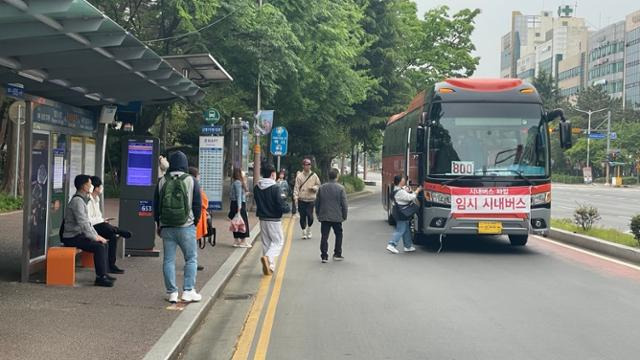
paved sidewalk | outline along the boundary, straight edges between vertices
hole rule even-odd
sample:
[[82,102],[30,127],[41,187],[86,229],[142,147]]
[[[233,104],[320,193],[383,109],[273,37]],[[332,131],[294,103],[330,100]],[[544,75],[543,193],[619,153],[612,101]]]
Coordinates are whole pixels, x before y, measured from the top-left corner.
[[[162,275],[162,257],[131,257],[118,260],[118,265],[126,270],[125,275],[117,275],[118,280],[113,288],[103,288],[92,286],[95,275],[93,269],[76,268],[76,287],[48,287],[40,283],[20,283],[20,254],[22,243],[22,212],[0,215],[0,317],[0,340],[1,358],[14,359],[141,359],[172,324],[181,311],[166,310],[168,304],[164,299],[164,287]],[[236,248],[231,247],[232,235],[227,229],[226,211],[214,213],[214,225],[218,231],[217,246],[198,250],[199,263],[206,268],[198,272],[197,285],[199,291]],[[106,217],[116,217],[118,212],[118,200],[108,199],[106,203]],[[178,255],[177,278],[179,287],[182,282],[182,258]],[[255,214],[249,213],[249,219],[251,230],[257,223]],[[162,240],[156,238],[156,249],[162,250]]]

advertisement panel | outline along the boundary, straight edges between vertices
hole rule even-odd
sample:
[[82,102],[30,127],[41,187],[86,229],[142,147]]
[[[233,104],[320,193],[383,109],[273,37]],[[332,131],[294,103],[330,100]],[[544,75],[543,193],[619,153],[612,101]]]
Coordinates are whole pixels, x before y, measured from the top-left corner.
[[49,201],[49,148],[50,136],[48,132],[44,132],[34,131],[32,136],[31,165],[31,179],[29,179],[29,188],[31,192],[31,199],[29,219],[29,247],[30,261],[34,261],[45,256],[47,245],[47,209]]

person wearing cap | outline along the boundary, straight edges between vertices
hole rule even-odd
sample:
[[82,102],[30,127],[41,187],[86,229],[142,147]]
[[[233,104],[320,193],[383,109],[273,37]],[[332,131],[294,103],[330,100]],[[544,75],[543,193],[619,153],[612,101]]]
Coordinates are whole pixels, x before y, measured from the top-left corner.
[[306,157],[303,161],[303,171],[299,172],[295,181],[293,197],[298,209],[300,216],[300,224],[302,231],[302,239],[312,239],[311,227],[313,223],[313,214],[317,193],[321,183],[319,177],[311,169],[311,160]]

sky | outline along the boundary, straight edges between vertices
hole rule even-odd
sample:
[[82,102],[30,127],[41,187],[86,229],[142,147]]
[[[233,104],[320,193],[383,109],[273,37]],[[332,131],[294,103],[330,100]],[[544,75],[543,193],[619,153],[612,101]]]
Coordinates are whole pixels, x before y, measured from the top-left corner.
[[[640,9],[640,0],[574,0],[570,1],[536,0],[449,0],[445,1],[439,0],[414,0],[418,6],[418,12],[421,19],[428,9],[442,5],[448,5],[452,12],[465,8],[481,8],[481,13],[476,19],[476,29],[472,35],[472,39],[477,49],[475,55],[481,57],[479,65],[474,75],[478,77],[499,77],[500,47],[501,36],[510,31],[511,23],[511,12],[515,10],[527,15],[535,15],[544,10],[552,11],[555,16],[558,6],[568,4],[573,6],[577,3],[577,11],[574,16],[586,18],[587,24],[592,31],[624,19],[626,15]],[[608,4],[607,8],[603,8],[601,4]]]

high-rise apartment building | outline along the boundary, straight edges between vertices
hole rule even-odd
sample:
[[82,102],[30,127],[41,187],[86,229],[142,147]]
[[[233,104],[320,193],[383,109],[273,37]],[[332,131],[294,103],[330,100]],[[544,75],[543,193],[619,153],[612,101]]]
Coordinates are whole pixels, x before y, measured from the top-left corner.
[[623,94],[624,68],[625,42],[625,21],[620,21],[593,32],[590,36],[589,49],[587,54],[588,66],[587,86],[601,85],[611,96],[621,98]]
[[624,80],[624,105],[628,108],[640,109],[640,10],[628,15],[625,22],[625,29],[626,33],[625,38]]

